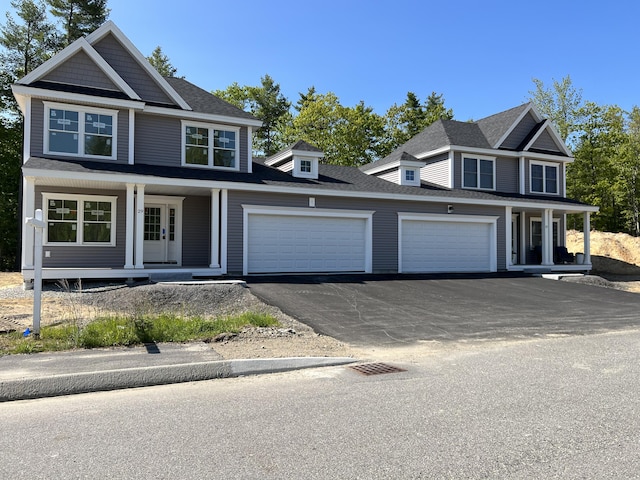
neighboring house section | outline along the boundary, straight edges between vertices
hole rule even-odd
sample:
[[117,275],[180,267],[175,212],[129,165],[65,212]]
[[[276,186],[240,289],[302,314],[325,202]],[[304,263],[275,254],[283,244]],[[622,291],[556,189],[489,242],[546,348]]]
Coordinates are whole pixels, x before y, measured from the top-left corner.
[[[41,208],[47,225],[44,234],[44,278],[143,278],[154,272],[183,272],[198,276],[237,275],[277,273],[410,272],[490,272],[530,268],[568,270],[590,270],[588,234],[585,241],[585,257],[581,263],[559,259],[555,246],[563,246],[567,213],[582,213],[587,233],[590,213],[598,209],[565,198],[565,165],[573,160],[549,123],[528,104],[473,123],[437,121],[386,158],[361,168],[324,165],[322,151],[301,140],[268,159],[252,159],[252,131],[261,126],[261,121],[181,78],[162,78],[116,26],[109,21],[92,34],[78,40],[12,86],[25,120],[22,216],[29,217]],[[26,281],[33,279],[33,230],[23,227],[22,272]]]

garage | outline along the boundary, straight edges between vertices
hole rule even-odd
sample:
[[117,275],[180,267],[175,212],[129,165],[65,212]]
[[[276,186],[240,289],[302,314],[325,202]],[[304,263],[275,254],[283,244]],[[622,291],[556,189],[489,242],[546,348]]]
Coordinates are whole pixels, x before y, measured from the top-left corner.
[[497,217],[465,215],[436,215],[400,214],[399,227],[399,272],[404,273],[469,272],[497,272],[496,255],[496,227]]
[[274,209],[270,211],[257,207],[245,208],[245,231],[244,266],[245,274],[272,273],[320,273],[363,272],[367,273],[371,271],[371,222],[372,212],[356,212],[335,210],[307,209]]

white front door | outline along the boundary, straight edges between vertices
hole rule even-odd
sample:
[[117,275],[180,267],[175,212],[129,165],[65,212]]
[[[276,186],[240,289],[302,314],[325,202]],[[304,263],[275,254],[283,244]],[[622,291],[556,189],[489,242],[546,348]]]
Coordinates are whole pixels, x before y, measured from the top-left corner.
[[144,263],[178,263],[178,252],[177,241],[179,233],[176,221],[176,206],[168,204],[145,204],[144,237]]

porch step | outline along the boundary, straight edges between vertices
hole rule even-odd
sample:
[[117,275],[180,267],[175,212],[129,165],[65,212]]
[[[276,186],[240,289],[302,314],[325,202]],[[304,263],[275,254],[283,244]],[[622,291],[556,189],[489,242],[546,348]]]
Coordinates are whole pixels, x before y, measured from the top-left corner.
[[154,283],[167,282],[176,282],[189,281],[193,280],[192,274],[188,272],[177,272],[173,273],[169,272],[159,272],[157,273],[149,273],[149,280]]

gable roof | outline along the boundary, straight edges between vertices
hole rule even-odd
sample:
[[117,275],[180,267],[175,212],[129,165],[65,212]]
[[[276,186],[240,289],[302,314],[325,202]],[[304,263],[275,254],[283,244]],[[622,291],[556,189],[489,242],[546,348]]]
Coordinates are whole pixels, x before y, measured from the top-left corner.
[[[481,119],[476,122],[482,132],[492,148],[498,148],[502,142],[525,115],[531,110],[532,103],[526,103],[519,106],[489,116]],[[541,121],[538,117],[536,121]]]

